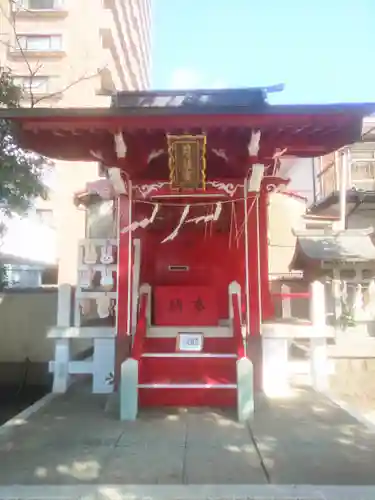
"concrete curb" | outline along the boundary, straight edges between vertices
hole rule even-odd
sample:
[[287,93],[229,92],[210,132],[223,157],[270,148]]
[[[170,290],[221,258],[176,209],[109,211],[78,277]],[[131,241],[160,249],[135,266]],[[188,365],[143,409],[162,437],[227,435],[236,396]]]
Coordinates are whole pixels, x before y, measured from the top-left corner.
[[61,395],[57,393],[48,393],[28,407],[23,410],[19,413],[4,423],[0,427],[0,435],[22,424],[29,419],[30,416],[35,413],[48,404],[54,399]]
[[89,500],[174,500],[178,499],[221,500],[225,499],[238,500],[253,500],[261,498],[263,500],[290,500],[294,499],[315,500],[373,500],[375,496],[375,486],[358,486],[290,485],[178,485],[174,486],[152,485],[102,485],[90,486],[86,485],[56,486],[49,485],[39,486],[20,486],[0,487],[0,500],[16,499],[21,500],[52,500],[56,499]]
[[375,433],[375,414],[374,412],[370,415],[363,414],[358,408],[353,407],[346,402],[338,398],[333,394],[329,392],[320,392],[338,407],[346,412],[360,423],[366,426],[371,432]]

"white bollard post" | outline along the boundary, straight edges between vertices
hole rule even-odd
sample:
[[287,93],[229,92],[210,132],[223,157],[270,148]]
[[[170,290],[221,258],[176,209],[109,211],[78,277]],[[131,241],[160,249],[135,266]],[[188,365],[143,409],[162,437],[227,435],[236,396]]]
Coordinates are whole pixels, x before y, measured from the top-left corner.
[[[52,392],[57,393],[63,393],[67,390],[69,383],[70,341],[70,338],[60,338],[55,340],[55,355]],[[71,312],[71,300],[72,292],[70,284],[63,284],[59,286],[58,293],[58,300],[57,323],[57,327],[70,328]]]
[[94,341],[93,366],[93,387],[92,392],[95,394],[104,394],[113,392],[113,386],[107,382],[110,373],[114,373],[115,367],[115,338],[96,338]]
[[310,338],[310,363],[312,386],[317,391],[324,392],[329,389],[328,359],[327,350],[327,345],[326,338]]
[[[282,318],[285,319],[290,319],[292,316],[291,301],[291,297],[289,296],[284,298],[282,295],[281,299],[282,313]],[[290,294],[291,290],[290,286],[283,283],[281,286],[281,294]]]
[[325,288],[324,283],[318,281],[314,281],[310,286],[310,320],[313,326],[315,337],[318,332],[325,335],[326,322],[325,293]]
[[262,369],[263,375],[262,377],[263,391],[266,396],[271,398],[276,397],[282,397],[287,396],[290,392],[288,365],[288,339],[284,338],[270,337],[269,338],[262,336]]
[[310,340],[310,369],[313,388],[319,391],[323,391],[327,390],[329,385],[328,370],[327,339],[326,341],[326,317],[325,290],[324,283],[315,280],[310,287],[311,292],[310,299],[310,318],[313,330],[312,338]]

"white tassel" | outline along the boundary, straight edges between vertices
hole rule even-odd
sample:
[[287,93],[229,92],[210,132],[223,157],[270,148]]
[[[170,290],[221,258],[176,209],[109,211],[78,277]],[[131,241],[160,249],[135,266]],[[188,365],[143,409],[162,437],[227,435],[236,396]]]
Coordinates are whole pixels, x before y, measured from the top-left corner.
[[217,149],[213,148],[212,151],[214,154],[223,159],[227,162],[229,161],[228,158],[228,157],[224,149]]
[[103,155],[102,155],[100,151],[98,151],[90,150],[91,157],[92,155],[96,160],[103,161],[104,161]]
[[203,222],[207,223],[211,221],[217,221],[221,213],[222,209],[222,203],[218,202],[216,205],[215,211],[213,213],[206,215],[187,220],[186,223],[194,223],[199,224],[197,223]]
[[162,155],[165,151],[162,149],[158,149],[160,150],[152,150],[148,157],[147,163],[149,163],[154,159]]
[[259,131],[253,131],[251,137],[248,147],[248,150],[249,156],[257,156],[259,151],[260,146],[261,132],[261,131],[257,130]]
[[249,183],[249,187],[248,191],[251,192],[259,192],[260,190],[261,184],[264,174],[264,172],[265,168],[263,164],[254,164],[252,167],[252,172],[251,177]]
[[164,243],[168,241],[172,241],[178,234],[180,229],[184,223],[188,215],[190,209],[190,205],[185,206],[185,207],[178,224],[172,233],[164,239],[161,243]]
[[114,135],[116,154],[118,158],[125,158],[127,153],[127,148],[122,132],[119,132],[115,134]]
[[111,183],[116,194],[127,194],[127,189],[126,184],[122,178],[121,173],[121,169],[117,167],[109,167],[108,170],[108,175]]
[[122,229],[121,232],[122,234],[126,233],[131,232],[139,228],[145,229],[144,228],[153,223],[159,210],[159,204],[155,204],[151,217],[147,218],[142,219],[144,220],[139,221],[135,221],[130,225]]

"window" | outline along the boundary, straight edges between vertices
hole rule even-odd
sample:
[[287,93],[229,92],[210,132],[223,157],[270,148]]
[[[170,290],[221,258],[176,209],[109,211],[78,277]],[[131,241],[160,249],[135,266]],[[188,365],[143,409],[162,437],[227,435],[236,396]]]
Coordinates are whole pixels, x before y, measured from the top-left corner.
[[19,6],[25,9],[32,10],[48,10],[61,9],[63,5],[63,0],[20,0],[19,2]]
[[42,271],[41,276],[41,285],[44,286],[57,285],[58,283],[58,268],[56,267],[47,267]]
[[14,83],[20,87],[21,87],[24,92],[30,92],[34,94],[45,94],[49,92],[50,77],[46,76],[38,76],[36,75],[32,77],[24,76],[14,78]]
[[54,51],[62,51],[62,35],[18,35],[18,43],[22,50],[29,51],[43,52]]
[[41,270],[37,269],[34,269],[30,266],[26,266],[8,265],[8,288],[35,288],[40,286],[41,282]]

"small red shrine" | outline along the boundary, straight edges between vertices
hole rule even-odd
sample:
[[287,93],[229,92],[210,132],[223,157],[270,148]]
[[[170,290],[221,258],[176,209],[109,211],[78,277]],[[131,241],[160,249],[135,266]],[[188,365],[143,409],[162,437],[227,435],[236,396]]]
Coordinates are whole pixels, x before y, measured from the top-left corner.
[[270,191],[286,189],[288,182],[280,168],[280,156],[303,157],[322,156],[360,138],[363,116],[370,112],[369,105],[270,105],[267,101],[267,89],[119,92],[109,109],[71,109],[45,108],[1,110],[1,116],[16,121],[20,145],[51,158],[76,161],[99,161],[107,177],[88,187],[104,198],[114,197],[118,231],[112,262],[115,280],[111,292],[115,302],[115,345],[116,357],[115,384],[119,382],[121,364],[129,357],[138,362],[137,394],[140,406],[161,405],[198,405],[235,406],[237,398],[236,362],[241,358],[250,357],[257,373],[261,357],[261,324],[273,319],[273,305],[269,287],[268,264],[267,202]]

